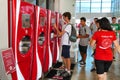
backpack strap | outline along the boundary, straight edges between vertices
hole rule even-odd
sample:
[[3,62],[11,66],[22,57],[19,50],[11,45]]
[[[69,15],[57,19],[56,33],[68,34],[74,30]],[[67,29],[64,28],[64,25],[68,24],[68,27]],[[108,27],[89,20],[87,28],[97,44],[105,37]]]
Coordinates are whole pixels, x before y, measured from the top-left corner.
[[[68,35],[68,44],[70,44],[70,40],[69,39],[70,34],[67,32],[66,32]],[[72,24],[70,23],[68,23],[64,29],[69,25],[71,25],[71,32],[72,30]]]

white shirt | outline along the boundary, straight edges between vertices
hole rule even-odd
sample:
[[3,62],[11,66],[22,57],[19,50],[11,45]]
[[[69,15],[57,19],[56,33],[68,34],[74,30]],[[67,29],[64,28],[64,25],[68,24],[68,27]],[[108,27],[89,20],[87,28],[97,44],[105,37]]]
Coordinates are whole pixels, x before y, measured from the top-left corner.
[[[62,45],[71,45],[71,43],[69,39],[69,37],[71,33],[71,27],[73,27],[69,24],[67,24],[63,26],[65,28],[63,30],[66,32],[62,35],[61,42]],[[69,34],[69,35],[68,36],[68,34]]]

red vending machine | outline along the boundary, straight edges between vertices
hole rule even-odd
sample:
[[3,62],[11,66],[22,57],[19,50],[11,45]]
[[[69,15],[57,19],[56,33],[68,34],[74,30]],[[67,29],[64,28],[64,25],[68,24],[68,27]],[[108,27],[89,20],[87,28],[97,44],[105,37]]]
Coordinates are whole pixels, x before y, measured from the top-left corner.
[[13,5],[12,9],[13,7],[12,18],[12,46],[14,53],[15,57],[16,71],[12,73],[12,80],[30,80],[31,78],[32,65],[33,59],[33,50],[34,36],[34,32],[35,24],[34,26],[35,18],[34,5],[24,2],[22,2],[19,0],[13,0]]
[[[51,35],[49,35],[50,23],[51,11],[49,10],[47,10],[47,33],[46,31],[47,35],[47,44],[44,58],[43,71],[43,72],[47,72],[52,66],[52,54],[50,48],[49,36]],[[43,15],[42,11],[43,12],[42,8],[40,11],[42,13],[40,15],[42,16]]]
[[[63,23],[62,18],[62,14],[58,13],[59,17],[59,22],[58,27],[61,32],[62,30],[62,25]],[[58,42],[60,48],[61,42],[61,37],[59,37]]]
[[32,80],[38,80],[42,75],[42,69],[44,64],[45,52],[46,47],[47,43],[47,28],[46,23],[47,11],[43,9],[38,6],[35,6],[36,18],[35,16],[36,20],[36,25],[35,32],[34,37],[35,35],[34,48],[34,57],[32,71]]
[[[60,57],[59,52],[60,54],[59,49],[59,45],[58,40],[59,38],[58,37],[54,37],[54,49],[53,53],[54,51],[53,56],[53,63],[56,63],[59,59],[59,55]],[[57,12],[53,13],[56,15],[54,15],[55,17],[56,25],[58,28],[59,30],[59,13]],[[55,32],[54,30],[55,34],[57,34],[56,30]]]
[[57,57],[57,37],[54,37],[54,34],[57,34],[56,31],[53,26],[55,25],[53,24],[58,24],[57,21],[57,14],[55,12],[51,12],[50,10],[48,11],[49,17],[50,18],[48,22],[50,25],[47,27],[49,27],[48,31],[49,29],[48,34],[48,38],[49,48],[51,52],[52,56],[52,63],[56,63],[57,59],[56,61]]
[[32,76],[32,80],[36,80],[37,78],[37,80],[41,77],[42,73],[43,71],[43,73],[48,71],[50,62],[49,63],[50,59],[49,55],[48,42],[48,29],[47,24],[48,26],[47,21],[47,10],[38,6],[35,7],[36,15],[36,22],[35,35],[35,39],[34,54],[35,54],[33,64]]

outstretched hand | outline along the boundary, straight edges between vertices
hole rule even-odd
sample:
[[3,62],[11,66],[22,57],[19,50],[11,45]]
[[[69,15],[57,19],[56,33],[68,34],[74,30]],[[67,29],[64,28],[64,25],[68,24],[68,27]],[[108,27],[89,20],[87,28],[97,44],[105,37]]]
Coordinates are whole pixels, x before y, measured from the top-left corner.
[[57,28],[55,23],[54,25],[53,25],[55,29]]

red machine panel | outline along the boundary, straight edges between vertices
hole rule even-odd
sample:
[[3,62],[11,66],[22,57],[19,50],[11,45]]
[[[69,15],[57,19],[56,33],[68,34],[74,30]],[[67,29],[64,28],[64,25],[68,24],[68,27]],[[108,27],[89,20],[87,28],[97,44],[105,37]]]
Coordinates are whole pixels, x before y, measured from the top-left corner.
[[33,55],[33,51],[34,35],[34,23],[35,25],[34,20],[35,20],[34,5],[24,2],[22,2],[19,0],[13,0],[13,18],[12,22],[13,20],[12,33],[13,31],[12,36],[12,46],[15,56],[16,67],[16,71],[12,74],[12,80],[30,80],[31,76],[32,67]]
[[57,21],[57,13],[49,11],[48,12],[50,20],[48,22],[50,25],[48,31],[49,29],[48,34],[48,41],[50,49],[52,56],[52,62],[55,63],[56,63],[57,59],[56,61],[57,57],[57,37],[54,37],[54,34],[57,34],[56,31],[53,26],[55,25],[53,24],[58,24]]
[[[51,66],[52,68],[52,56],[50,48],[50,41],[49,43],[50,37],[49,39],[50,34],[49,36],[50,23],[51,19],[50,21],[51,17],[50,19],[51,15],[51,11],[49,10],[47,10],[47,44],[45,53],[44,62],[43,68],[43,72],[47,72],[48,71]],[[39,15],[42,15],[42,9],[40,10],[41,14]]]
[[[59,57],[59,45],[58,40],[59,38],[58,37],[54,37],[54,48],[53,59],[53,63],[56,63],[58,61]],[[54,13],[55,15],[54,14],[56,21],[56,26],[59,27],[59,13],[57,12]],[[55,34],[57,34],[56,31],[55,32],[54,30]]]
[[[62,30],[62,23],[63,25],[62,16],[60,13],[59,15],[59,22],[58,27],[61,32]],[[60,36],[58,40],[59,46],[60,47],[61,40]]]

